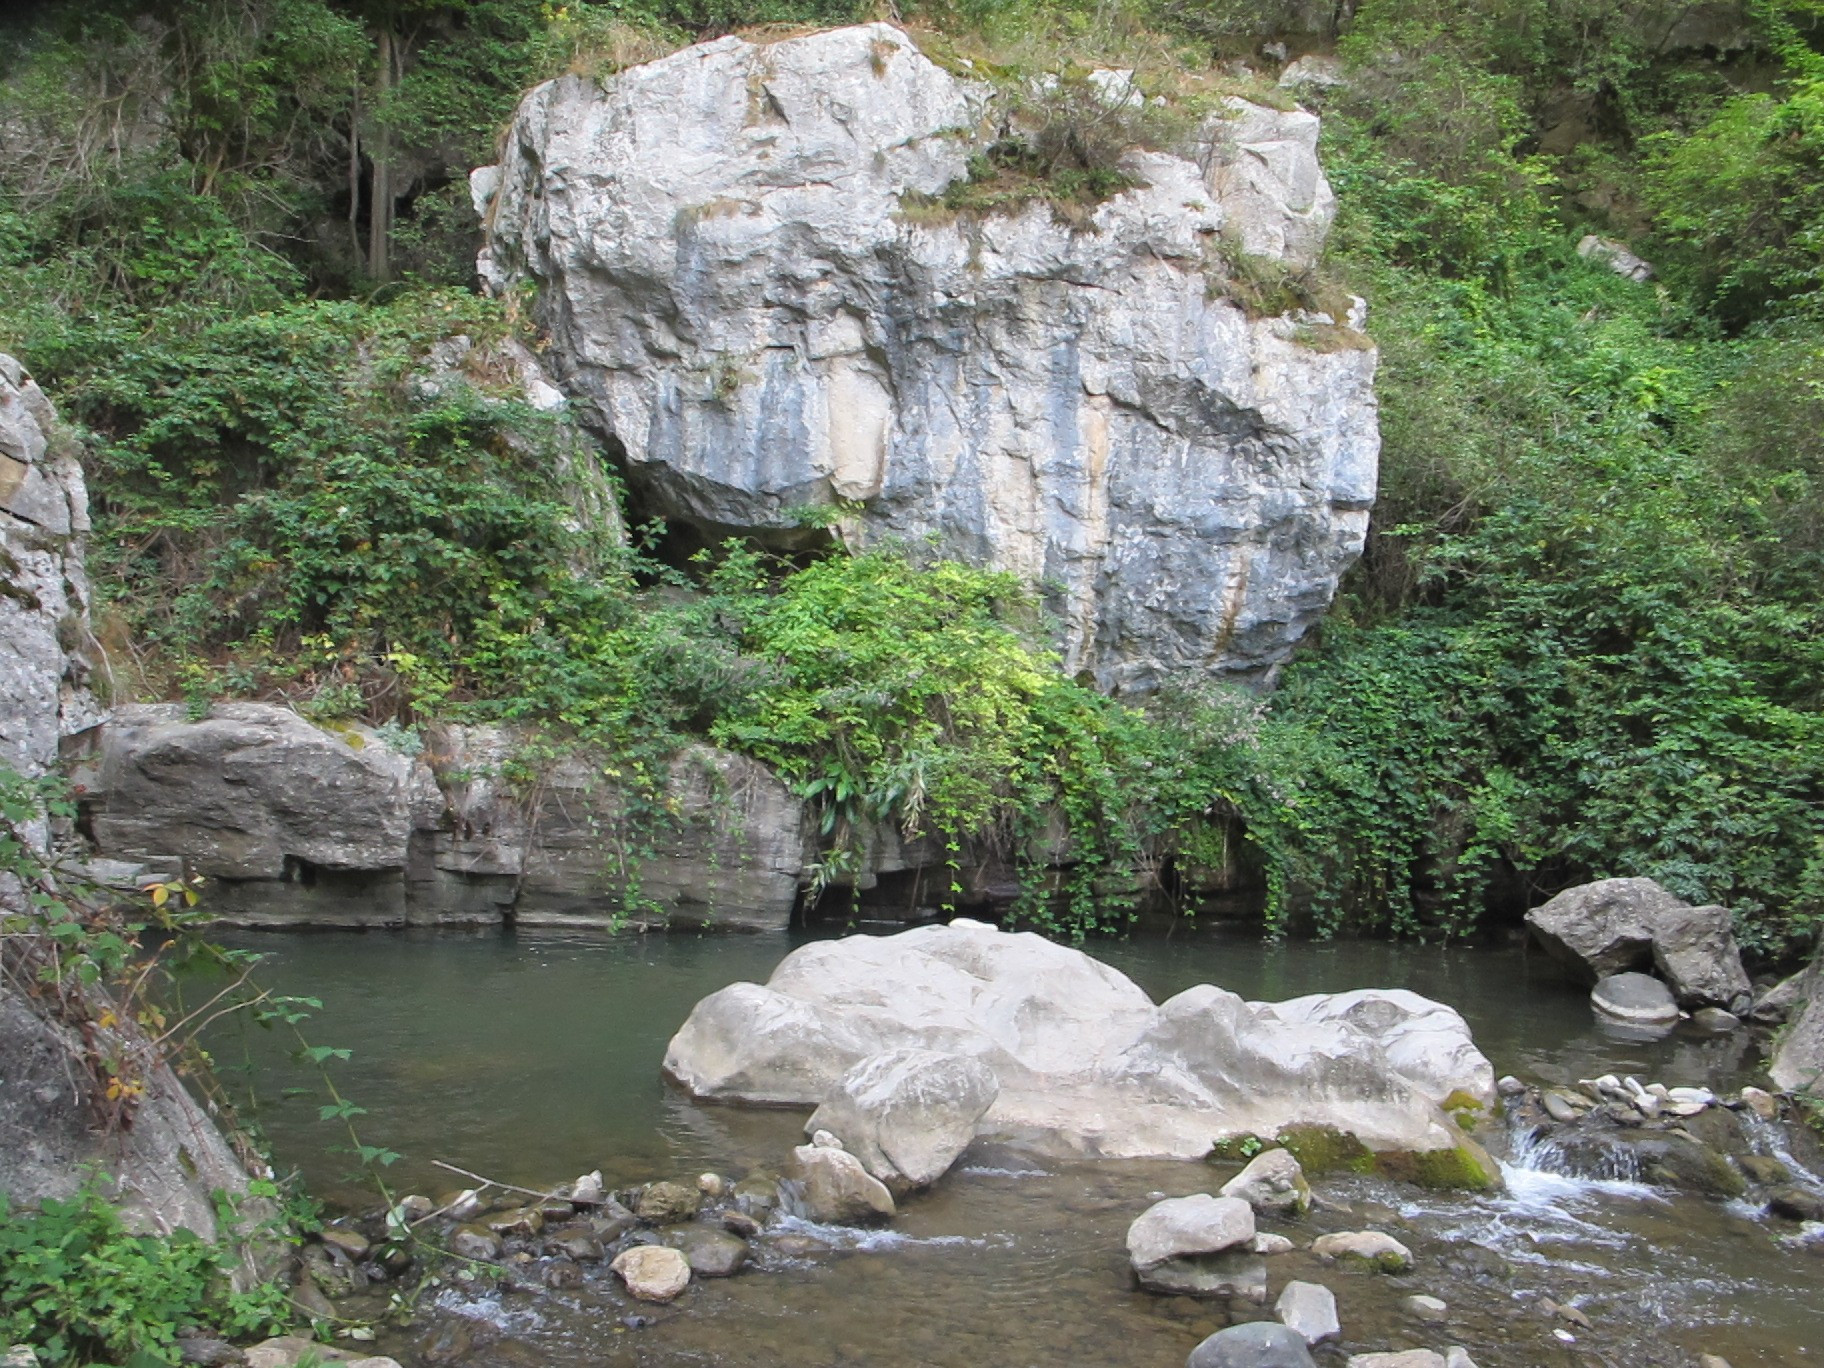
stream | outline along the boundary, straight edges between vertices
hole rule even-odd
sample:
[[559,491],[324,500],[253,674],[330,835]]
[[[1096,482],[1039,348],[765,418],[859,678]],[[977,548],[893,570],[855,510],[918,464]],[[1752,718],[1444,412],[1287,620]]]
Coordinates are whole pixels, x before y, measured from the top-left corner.
[[[353,1051],[333,1068],[337,1089],[364,1108],[359,1138],[402,1154],[387,1176],[396,1189],[437,1195],[464,1184],[432,1160],[541,1189],[599,1167],[611,1188],[657,1179],[777,1168],[803,1126],[800,1113],[695,1104],[659,1076],[665,1044],[699,998],[735,980],[762,981],[804,934],[748,936],[630,935],[447,931],[246,933],[228,939],[264,955],[263,983],[324,1002],[305,1029],[310,1042]],[[592,1266],[580,1288],[532,1293],[450,1282],[431,1294],[436,1316],[465,1318],[466,1365],[791,1365],[795,1368],[1104,1364],[1176,1368],[1205,1334],[1271,1309],[1151,1295],[1134,1289],[1122,1245],[1127,1224],[1159,1196],[1214,1190],[1228,1172],[1183,1162],[1060,1163],[978,1145],[931,1191],[908,1200],[890,1230],[863,1232],[799,1226],[784,1248],[762,1236],[748,1273],[698,1284],[669,1307],[632,1303],[605,1266]],[[1317,1361],[1340,1363],[1345,1352],[1464,1344],[1482,1368],[1585,1364],[1688,1365],[1703,1351],[1742,1367],[1824,1360],[1824,1259],[1776,1242],[1795,1228],[1749,1206],[1671,1194],[1625,1179],[1559,1173],[1552,1152],[1500,1134],[1483,1137],[1504,1160],[1506,1191],[1494,1196],[1439,1194],[1351,1174],[1313,1179],[1321,1204],[1304,1222],[1261,1222],[1303,1242],[1326,1230],[1384,1228],[1414,1249],[1416,1270],[1400,1277],[1338,1271],[1301,1250],[1270,1259],[1273,1296],[1290,1277],[1326,1283],[1337,1295],[1344,1342],[1320,1347]],[[1444,948],[1356,942],[1270,944],[1216,927],[1086,945],[1160,1000],[1201,981],[1264,1000],[1360,987],[1404,986],[1457,1007],[1498,1073],[1551,1085],[1608,1072],[1723,1090],[1751,1080],[1760,1055],[1750,1034],[1636,1039],[1601,1026],[1552,962],[1519,948]],[[318,1119],[322,1080],[290,1058],[298,1041],[247,1026],[217,1029],[208,1043],[232,1090],[250,1079],[263,1099],[257,1118],[276,1155],[330,1200],[371,1207],[372,1193],[353,1184],[346,1134]],[[380,1347],[408,1365],[425,1363],[418,1331],[382,1331]],[[1420,1326],[1400,1306],[1414,1292],[1449,1303],[1444,1326]],[[1552,1314],[1546,1299],[1581,1311],[1588,1327]]]

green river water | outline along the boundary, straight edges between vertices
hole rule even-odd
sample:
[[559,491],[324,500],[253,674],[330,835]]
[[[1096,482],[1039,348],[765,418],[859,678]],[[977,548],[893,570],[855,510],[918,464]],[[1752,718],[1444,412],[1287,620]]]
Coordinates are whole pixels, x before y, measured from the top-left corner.
[[[659,1077],[664,1045],[700,997],[738,979],[761,981],[802,936],[405,932],[247,934],[235,940],[268,956],[261,977],[278,991],[316,995],[324,1006],[306,1028],[312,1043],[351,1048],[335,1084],[364,1108],[361,1139],[402,1153],[388,1177],[402,1189],[436,1194],[462,1184],[433,1160],[538,1188],[599,1167],[610,1184],[776,1168],[801,1131],[801,1114],[695,1104]],[[931,1192],[909,1200],[889,1232],[801,1231],[829,1247],[788,1256],[757,1240],[755,1268],[733,1279],[696,1284],[676,1305],[656,1309],[630,1302],[604,1267],[571,1291],[534,1293],[452,1284],[432,1295],[426,1316],[466,1319],[477,1333],[466,1364],[847,1366],[1116,1364],[1176,1368],[1204,1334],[1263,1310],[1146,1294],[1133,1288],[1122,1251],[1125,1226],[1156,1197],[1213,1189],[1226,1176],[1198,1163],[1067,1163],[973,1151]],[[1385,1228],[1415,1248],[1419,1268],[1405,1277],[1340,1273],[1299,1252],[1271,1260],[1272,1295],[1290,1277],[1324,1281],[1337,1292],[1346,1340],[1318,1352],[1320,1364],[1368,1350],[1465,1344],[1480,1365],[1691,1364],[1697,1351],[1721,1354],[1737,1368],[1824,1359],[1824,1258],[1775,1243],[1788,1230],[1741,1203],[1723,1204],[1557,1173],[1521,1152],[1508,1154],[1508,1191],[1493,1197],[1441,1196],[1355,1176],[1320,1180],[1317,1192],[1337,1208],[1277,1228],[1304,1240],[1324,1229]],[[1612,1071],[1672,1084],[1734,1085],[1750,1077],[1758,1056],[1749,1035],[1630,1040],[1607,1033],[1550,962],[1516,948],[1445,949],[1375,943],[1277,944],[1217,929],[1092,943],[1089,950],[1129,974],[1158,1000],[1206,980],[1259,1000],[1367,986],[1405,986],[1459,1008],[1498,1072],[1552,1084]],[[297,1042],[238,1028],[217,1032],[211,1046],[231,1080],[248,1069],[266,1100],[258,1116],[276,1154],[333,1199],[372,1203],[350,1180],[335,1128],[316,1119],[321,1084],[286,1056]],[[1412,1292],[1433,1293],[1451,1305],[1444,1327],[1417,1326],[1398,1306]],[[383,1334],[382,1346],[410,1365],[421,1359],[419,1329]],[[1539,1310],[1541,1296],[1581,1307],[1593,1324],[1569,1327]]]

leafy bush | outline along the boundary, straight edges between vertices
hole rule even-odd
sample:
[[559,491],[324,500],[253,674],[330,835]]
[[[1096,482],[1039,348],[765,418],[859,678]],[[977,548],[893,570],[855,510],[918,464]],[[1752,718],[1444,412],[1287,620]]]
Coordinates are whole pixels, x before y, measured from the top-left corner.
[[32,1344],[45,1364],[58,1365],[113,1363],[134,1366],[179,1363],[176,1329],[191,1326],[234,1336],[274,1333],[285,1322],[283,1290],[273,1283],[247,1294],[233,1291],[228,1282],[238,1263],[233,1250],[206,1242],[182,1227],[168,1236],[131,1235],[96,1186],[90,1184],[68,1200],[46,1199],[38,1211],[13,1211],[5,1195],[0,1193],[0,1332],[10,1344]]

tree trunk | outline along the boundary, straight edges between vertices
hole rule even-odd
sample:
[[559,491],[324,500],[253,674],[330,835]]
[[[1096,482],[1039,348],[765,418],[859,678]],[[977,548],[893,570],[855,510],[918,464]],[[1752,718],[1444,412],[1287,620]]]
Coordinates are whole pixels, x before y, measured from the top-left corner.
[[390,249],[394,204],[391,157],[391,131],[387,123],[390,113],[386,97],[396,85],[398,46],[391,32],[383,29],[378,40],[377,121],[376,135],[369,147],[372,164],[369,215],[368,273],[377,283],[390,280]]

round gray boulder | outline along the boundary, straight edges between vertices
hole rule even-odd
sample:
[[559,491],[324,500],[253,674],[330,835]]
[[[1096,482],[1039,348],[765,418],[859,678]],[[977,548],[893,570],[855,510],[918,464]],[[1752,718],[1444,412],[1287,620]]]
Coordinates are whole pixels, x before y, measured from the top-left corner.
[[1628,972],[1601,978],[1591,994],[1591,1006],[1604,1015],[1633,1025],[1654,1026],[1675,1024],[1679,1018],[1679,1009],[1671,989],[1663,982],[1647,974]]

